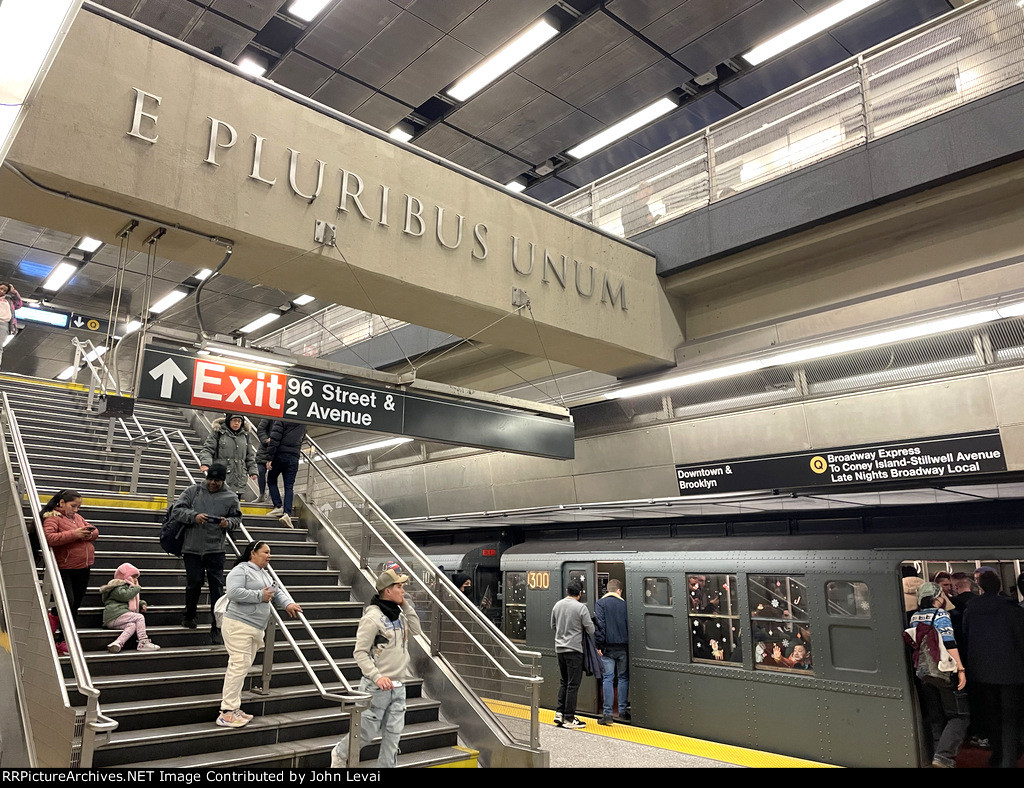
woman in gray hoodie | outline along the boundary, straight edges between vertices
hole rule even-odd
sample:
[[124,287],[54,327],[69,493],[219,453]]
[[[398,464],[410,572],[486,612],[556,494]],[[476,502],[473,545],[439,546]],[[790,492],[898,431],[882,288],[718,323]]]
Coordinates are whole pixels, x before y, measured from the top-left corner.
[[241,710],[241,693],[245,678],[264,639],[264,633],[271,614],[270,603],[287,612],[294,619],[302,610],[284,590],[278,587],[267,570],[271,555],[270,545],[258,539],[244,548],[227,578],[226,595],[229,601],[223,616],[221,632],[229,657],[222,693],[221,713],[216,722],[221,727],[243,727],[254,717]]

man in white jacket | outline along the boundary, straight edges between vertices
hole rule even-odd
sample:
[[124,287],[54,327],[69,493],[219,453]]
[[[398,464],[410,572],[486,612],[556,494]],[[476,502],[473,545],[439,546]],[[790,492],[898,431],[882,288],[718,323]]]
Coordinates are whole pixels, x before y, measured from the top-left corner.
[[[368,746],[379,732],[382,737],[377,765],[382,768],[396,767],[400,738],[404,728],[406,704],[406,689],[402,682],[409,676],[410,660],[408,642],[411,635],[422,634],[420,621],[413,605],[405,599],[404,585],[410,576],[399,574],[398,564],[392,564],[376,578],[376,594],[365,609],[357,630],[354,656],[363,675],[358,689],[371,695],[370,705],[361,714],[360,738],[362,747]],[[346,768],[349,740],[347,733],[332,751],[332,768]]]

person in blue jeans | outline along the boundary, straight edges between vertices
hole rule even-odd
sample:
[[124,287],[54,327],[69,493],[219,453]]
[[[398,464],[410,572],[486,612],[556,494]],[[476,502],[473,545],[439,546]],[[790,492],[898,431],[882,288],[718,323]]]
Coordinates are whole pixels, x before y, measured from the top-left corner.
[[[269,441],[266,446],[267,466],[269,471],[267,481],[271,499],[275,508],[268,514],[280,517],[280,521],[289,527],[293,527],[291,519],[294,482],[297,474],[302,445],[306,432],[305,425],[283,421],[274,421],[269,434]],[[283,501],[276,481],[283,474],[284,480],[284,496]]]
[[614,679],[618,680],[618,702],[619,718],[626,721],[630,718],[627,711],[628,689],[628,627],[626,602],[622,599],[623,583],[616,579],[610,579],[607,586],[607,593],[595,604],[596,629],[595,642],[602,660],[604,670],[603,685],[603,712],[599,723],[603,725],[613,725]]

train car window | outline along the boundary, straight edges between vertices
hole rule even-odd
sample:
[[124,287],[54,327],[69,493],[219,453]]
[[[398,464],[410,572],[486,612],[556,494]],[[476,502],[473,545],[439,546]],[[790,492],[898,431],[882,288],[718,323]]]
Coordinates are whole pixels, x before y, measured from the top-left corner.
[[740,623],[736,575],[722,574],[686,574],[691,655],[695,662],[730,663],[739,663],[743,660],[740,645]]
[[806,610],[806,590],[803,577],[784,575],[750,575],[748,579],[748,589],[751,608],[750,617],[754,642],[754,659],[755,669],[808,674],[813,672],[813,660],[810,624]]
[[865,583],[857,581],[833,581],[826,584],[826,599],[829,616],[864,618],[871,618],[871,610],[870,590]]
[[671,581],[667,578],[660,578],[652,577],[644,579],[644,604],[648,606],[671,606],[673,602],[671,587]]
[[526,603],[527,581],[527,572],[509,572],[505,576],[505,635],[515,642],[525,643],[527,632],[527,610]]
[[574,569],[569,569],[569,583],[575,582],[581,587],[580,602],[585,604],[588,602],[587,579],[587,574],[586,570]]

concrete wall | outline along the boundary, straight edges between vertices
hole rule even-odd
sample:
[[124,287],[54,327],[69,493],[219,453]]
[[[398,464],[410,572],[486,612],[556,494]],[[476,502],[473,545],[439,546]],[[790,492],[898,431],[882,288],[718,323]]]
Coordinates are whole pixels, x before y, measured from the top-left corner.
[[1019,391],[1024,390],[1024,370],[1007,370],[955,379],[641,428],[576,440],[576,459],[569,461],[544,460],[501,453],[486,453],[358,476],[356,481],[394,517],[438,516],[457,513],[674,496],[678,494],[674,465],[688,464],[976,431],[999,428],[1009,470],[1024,470],[1024,405]]
[[[83,13],[76,20],[7,159],[44,185],[152,218],[134,234],[139,243],[161,223],[170,230],[160,244],[161,255],[211,268],[224,252],[209,241],[175,230],[176,224],[235,241],[235,253],[224,273],[468,337],[513,311],[513,287],[527,291],[533,306],[480,334],[481,341],[602,371],[633,371],[666,366],[681,335],[672,307],[656,276],[653,256],[462,172],[368,132],[324,107],[322,112],[238,75],[233,67],[221,68],[93,14]],[[127,217],[41,194],[6,170],[0,174],[0,214],[111,242]],[[319,246],[313,239],[317,219],[337,224],[338,248]]]

